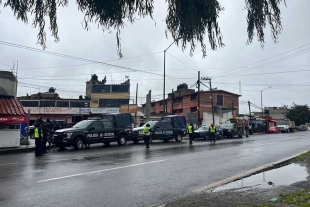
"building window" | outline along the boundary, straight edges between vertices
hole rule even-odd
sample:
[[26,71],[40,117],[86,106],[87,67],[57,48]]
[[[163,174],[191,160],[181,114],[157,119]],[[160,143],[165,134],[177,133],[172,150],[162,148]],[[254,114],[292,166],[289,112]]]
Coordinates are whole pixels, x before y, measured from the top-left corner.
[[183,113],[183,109],[179,109],[178,112],[179,113]]
[[70,101],[70,107],[79,107],[80,108],[85,107],[90,105],[91,104],[87,101]]
[[151,104],[151,107],[155,107],[155,103],[153,101]]
[[223,106],[223,96],[221,95],[217,95],[217,106]]
[[43,107],[55,107],[55,101],[40,101],[40,106]]
[[197,107],[191,107],[191,112],[196,112],[197,111]]
[[182,102],[183,101],[183,97],[177,97],[176,99],[175,97],[175,102]]
[[99,107],[120,107],[120,105],[125,104],[129,104],[129,99],[99,99]]
[[69,107],[69,101],[56,101],[56,107]]
[[93,85],[92,88],[92,93],[110,93],[110,85]]
[[198,95],[199,94],[192,94],[190,98],[192,100],[193,100],[197,99]]
[[112,85],[112,93],[129,93],[129,85]]
[[25,107],[38,107],[39,105],[39,101],[21,101],[22,105]]

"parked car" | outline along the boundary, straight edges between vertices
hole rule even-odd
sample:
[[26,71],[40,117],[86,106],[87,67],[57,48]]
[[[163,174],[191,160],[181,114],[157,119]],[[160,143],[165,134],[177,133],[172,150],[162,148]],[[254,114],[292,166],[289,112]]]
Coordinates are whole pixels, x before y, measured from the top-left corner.
[[[194,131],[194,139],[201,138],[205,139],[206,140],[210,139],[209,132],[209,127],[207,126],[203,126],[201,127],[200,127]],[[222,129],[220,127],[216,127],[216,139],[221,139],[223,134]]]
[[273,126],[268,129],[268,133],[280,133],[280,129],[278,127],[274,126]]
[[239,136],[237,137],[242,138],[243,134],[243,128],[239,126],[235,123],[225,123],[221,125],[221,129],[223,130],[223,136],[229,138],[234,138],[235,136]]
[[132,138],[132,126],[131,128],[132,120],[132,116],[128,113],[123,114],[110,114],[102,115],[101,120],[85,120],[78,123],[71,128],[62,129],[58,130],[54,133],[55,145],[61,149],[73,146],[77,150],[82,149],[84,145],[89,145],[95,143],[103,143],[108,146],[112,142],[117,142],[119,146],[126,145],[127,140]]
[[301,125],[299,128],[300,131],[307,131],[308,129],[309,128],[305,125]]
[[[181,142],[183,138],[186,134],[187,129],[186,120],[184,116],[169,115],[169,116],[162,117],[161,121],[156,121],[148,122],[152,131],[151,140],[150,138],[150,143],[154,140],[162,140],[166,141],[171,139],[175,139],[177,142]],[[133,130],[133,134],[134,136],[132,140],[136,143],[137,143],[144,138],[143,130],[144,126],[142,127],[134,128]]]

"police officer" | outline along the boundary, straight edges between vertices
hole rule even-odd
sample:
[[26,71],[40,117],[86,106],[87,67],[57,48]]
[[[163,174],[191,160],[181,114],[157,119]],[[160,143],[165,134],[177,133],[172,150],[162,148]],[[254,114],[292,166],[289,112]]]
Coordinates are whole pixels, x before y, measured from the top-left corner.
[[43,156],[42,151],[42,143],[41,132],[40,125],[37,123],[35,126],[34,132],[35,144],[35,154],[36,158],[38,156]]
[[42,131],[42,136],[43,134],[42,139],[42,153],[45,154],[49,152],[46,150],[46,148],[47,141],[49,130],[46,122],[43,122]]
[[152,131],[149,124],[146,124],[146,125],[143,130],[144,136],[144,141],[146,145],[146,148],[150,148],[149,145],[150,140],[151,132]]
[[193,139],[193,124],[192,123],[187,127],[188,129],[189,139],[190,143],[189,143],[191,146]]
[[216,128],[214,125],[215,124],[211,124],[211,126],[209,128],[209,132],[211,140],[209,141],[213,142],[212,141],[216,142],[215,138]]

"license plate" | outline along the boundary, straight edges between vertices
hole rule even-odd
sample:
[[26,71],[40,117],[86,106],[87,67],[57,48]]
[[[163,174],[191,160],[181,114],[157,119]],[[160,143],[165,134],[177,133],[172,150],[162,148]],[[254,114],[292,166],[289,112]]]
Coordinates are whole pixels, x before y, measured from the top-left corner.
[[67,142],[67,140],[63,140],[63,142]]

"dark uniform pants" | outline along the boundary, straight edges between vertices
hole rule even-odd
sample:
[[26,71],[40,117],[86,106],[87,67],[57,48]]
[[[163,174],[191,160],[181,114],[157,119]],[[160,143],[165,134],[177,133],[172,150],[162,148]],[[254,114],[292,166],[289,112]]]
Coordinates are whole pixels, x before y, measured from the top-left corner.
[[215,133],[213,131],[211,134],[210,132],[210,137],[211,141],[214,141],[215,143]]
[[35,155],[37,156],[42,155],[42,139],[40,138],[35,138]]
[[193,138],[193,133],[189,133],[189,136],[190,144],[192,144]]
[[44,136],[42,142],[42,152],[45,153],[46,151],[47,137],[48,136]]
[[151,136],[145,135],[144,137],[144,141],[146,145],[147,149],[149,147],[150,137]]

